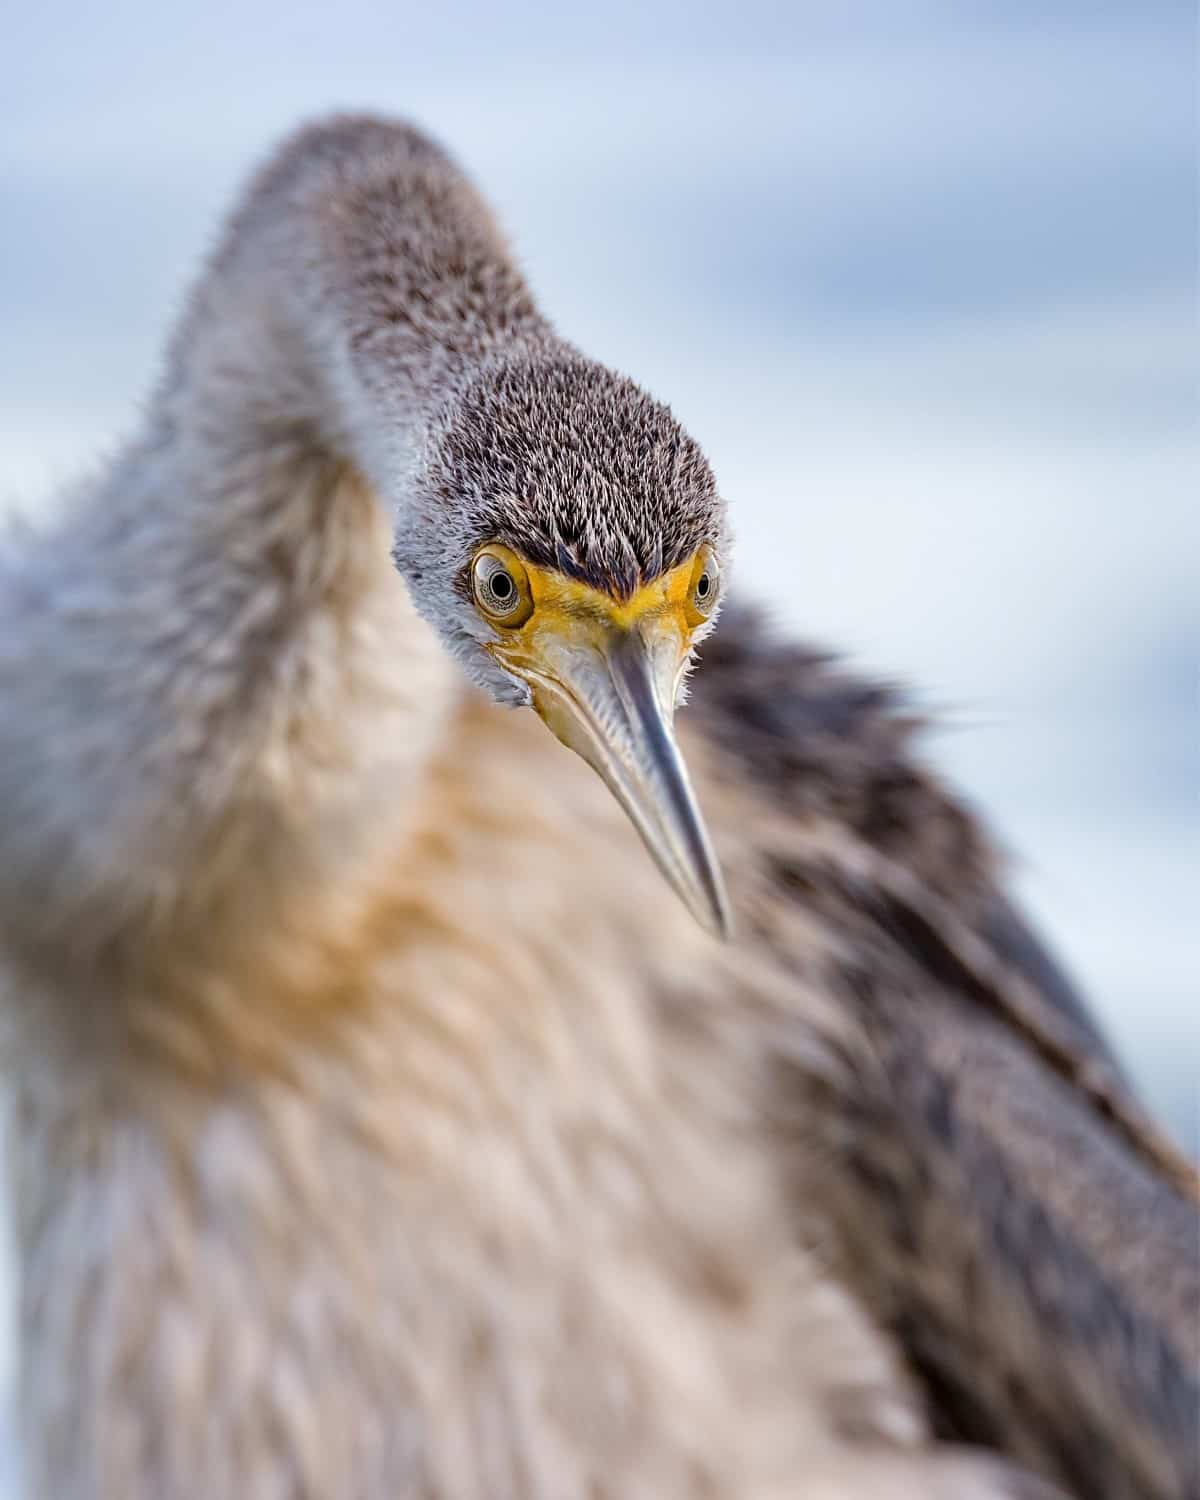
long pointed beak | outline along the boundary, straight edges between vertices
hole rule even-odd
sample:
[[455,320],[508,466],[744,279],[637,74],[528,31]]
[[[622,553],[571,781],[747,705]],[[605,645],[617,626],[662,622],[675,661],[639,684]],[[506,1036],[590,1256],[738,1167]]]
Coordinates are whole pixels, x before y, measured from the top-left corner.
[[558,738],[596,770],[626,812],[658,866],[700,924],[721,939],[730,936],[731,922],[723,881],[673,731],[673,713],[680,669],[678,640],[672,635],[661,637],[634,626],[573,638],[565,635],[542,635],[536,666],[525,659],[519,669],[532,690],[535,709]]

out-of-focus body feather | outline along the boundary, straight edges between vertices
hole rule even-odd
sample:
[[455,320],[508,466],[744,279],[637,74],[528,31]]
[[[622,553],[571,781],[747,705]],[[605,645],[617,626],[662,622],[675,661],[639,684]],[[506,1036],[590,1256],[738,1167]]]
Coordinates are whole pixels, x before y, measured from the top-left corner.
[[[1030,1497],[1041,1489],[1008,1458],[1088,1496],[1178,1498],[1193,1492],[1195,1227],[1188,1175],[1142,1121],[1089,1026],[999,898],[995,861],[978,826],[911,762],[905,725],[882,697],[732,621],[699,672],[683,732],[737,909],[738,940],[723,947],[688,919],[599,781],[534,723],[469,687],[392,567],[387,507],[337,448],[337,361],[315,366],[272,300],[249,301],[237,275],[246,220],[270,224],[275,195],[321,153],[412,153],[399,127],[344,122],[302,138],[262,179],[193,306],[148,433],[59,524],[0,563],[0,968],[20,1285],[21,1423],[29,1500],[396,1500],[514,1500]],[[381,366],[407,369],[409,410],[451,376],[403,351],[445,318],[421,298]],[[478,202],[442,158],[411,147],[438,195],[471,220]],[[479,356],[471,330],[436,343],[448,368]],[[502,304],[542,338],[515,273]],[[264,263],[310,269],[281,233]],[[678,523],[685,530],[706,502],[697,479]],[[945,1438],[983,1443],[993,1454],[966,1455]],[[399,435],[388,462],[418,464]]]

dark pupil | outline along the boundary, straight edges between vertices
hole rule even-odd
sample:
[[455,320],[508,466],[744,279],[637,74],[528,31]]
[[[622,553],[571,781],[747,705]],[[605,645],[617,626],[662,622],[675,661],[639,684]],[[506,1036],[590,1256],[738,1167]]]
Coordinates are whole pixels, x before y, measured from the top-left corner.
[[711,585],[708,573],[703,573],[697,582],[696,589],[697,597],[703,600],[708,597]]
[[506,572],[496,572],[491,581],[491,590],[495,598],[500,601],[507,601],[514,591],[514,585],[510,576]]

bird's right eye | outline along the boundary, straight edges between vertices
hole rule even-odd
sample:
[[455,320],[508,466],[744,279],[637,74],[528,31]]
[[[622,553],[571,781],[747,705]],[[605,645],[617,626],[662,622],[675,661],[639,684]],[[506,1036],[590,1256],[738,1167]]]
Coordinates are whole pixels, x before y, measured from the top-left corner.
[[476,554],[472,567],[472,589],[476,604],[489,621],[511,628],[523,624],[532,613],[533,604],[525,568],[511,550],[497,545],[490,545]]

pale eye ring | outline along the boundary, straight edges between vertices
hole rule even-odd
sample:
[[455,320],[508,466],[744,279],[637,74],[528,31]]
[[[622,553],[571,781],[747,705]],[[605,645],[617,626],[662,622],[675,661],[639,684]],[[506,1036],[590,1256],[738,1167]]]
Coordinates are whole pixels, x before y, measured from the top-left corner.
[[483,551],[476,557],[472,570],[472,587],[477,604],[487,616],[498,623],[507,624],[519,623],[528,612],[527,590],[522,587],[522,579],[515,574],[514,567],[490,551]]
[[690,608],[697,620],[702,621],[712,614],[718,602],[720,586],[719,567],[710,549],[706,549],[698,563],[692,581],[690,593]]

